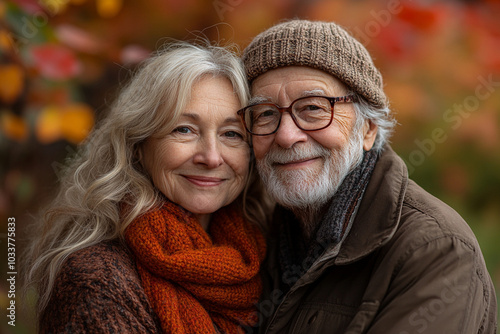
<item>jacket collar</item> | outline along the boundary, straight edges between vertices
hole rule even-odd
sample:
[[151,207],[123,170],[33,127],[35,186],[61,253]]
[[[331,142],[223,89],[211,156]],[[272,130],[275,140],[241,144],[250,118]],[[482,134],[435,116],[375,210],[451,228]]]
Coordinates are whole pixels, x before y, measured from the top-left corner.
[[[307,273],[299,279],[292,289],[296,289],[315,280],[324,270],[332,264],[337,265],[344,265],[352,263],[366,256],[385,244],[392,238],[398,227],[404,198],[408,181],[408,174],[406,166],[400,157],[387,144],[378,160],[355,216],[347,230],[347,234],[339,244],[333,245],[325,251]],[[277,224],[272,226],[276,229],[271,233],[274,237],[268,250],[267,267],[270,273],[279,271],[278,246],[276,242],[278,234]],[[280,286],[281,276],[277,274],[274,278],[274,286]]]
[[335,260],[335,265],[342,265],[354,262],[367,255],[388,242],[392,237],[397,229],[400,219],[404,196],[408,182],[408,174],[406,166],[400,157],[399,157],[388,144],[379,158],[365,192],[356,216],[349,232],[342,244]]

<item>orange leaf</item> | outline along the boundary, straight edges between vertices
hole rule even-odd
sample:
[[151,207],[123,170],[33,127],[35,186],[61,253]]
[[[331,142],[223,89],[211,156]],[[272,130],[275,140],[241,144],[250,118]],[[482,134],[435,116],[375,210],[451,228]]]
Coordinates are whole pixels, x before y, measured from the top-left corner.
[[38,139],[41,143],[47,144],[56,141],[61,138],[61,110],[54,106],[48,106],[41,111],[36,123],[35,132]]
[[2,114],[1,123],[1,127],[2,131],[5,135],[7,137],[13,140],[20,141],[25,141],[28,137],[29,133],[28,131],[28,127],[25,121],[22,117],[16,115],[10,112]]
[[8,65],[0,65],[0,100],[8,104],[13,103],[18,98],[22,91],[24,83],[24,74],[22,69],[18,66],[14,64]]
[[4,51],[5,52],[9,52],[15,49],[15,47],[13,39],[11,33],[6,30],[0,30],[0,50]]
[[123,4],[122,0],[97,0],[96,4],[97,6],[97,10],[100,16],[106,18],[110,18],[116,16],[121,9],[123,5]]
[[61,132],[64,138],[73,143],[77,144],[84,140],[87,136],[92,128],[94,121],[94,116],[93,111],[88,105],[82,104],[73,104],[66,107],[61,115]]

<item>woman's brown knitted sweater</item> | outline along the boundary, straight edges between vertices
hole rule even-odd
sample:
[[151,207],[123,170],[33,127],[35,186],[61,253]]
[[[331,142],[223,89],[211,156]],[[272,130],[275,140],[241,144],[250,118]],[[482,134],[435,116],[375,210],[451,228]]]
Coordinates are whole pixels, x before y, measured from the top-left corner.
[[125,246],[117,242],[106,242],[81,250],[71,255],[62,268],[56,280],[51,299],[47,307],[41,316],[39,326],[39,333],[161,333],[158,320],[149,303],[143,288],[134,262],[131,255]]

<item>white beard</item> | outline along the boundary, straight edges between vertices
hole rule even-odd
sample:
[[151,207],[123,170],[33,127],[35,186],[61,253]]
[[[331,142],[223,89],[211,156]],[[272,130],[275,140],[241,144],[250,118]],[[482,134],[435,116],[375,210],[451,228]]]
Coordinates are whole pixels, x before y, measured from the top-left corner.
[[[305,210],[309,215],[318,211],[328,200],[332,198],[346,176],[363,160],[363,133],[355,128],[351,134],[347,144],[339,150],[329,150],[314,141],[310,147],[294,146],[290,149],[284,149],[278,146],[273,147],[268,153],[265,158],[257,162],[258,171],[271,197],[283,206],[288,208],[295,212]],[[291,171],[275,168],[274,163],[283,163],[316,157],[321,157],[324,161],[324,166],[320,169],[305,168]]]

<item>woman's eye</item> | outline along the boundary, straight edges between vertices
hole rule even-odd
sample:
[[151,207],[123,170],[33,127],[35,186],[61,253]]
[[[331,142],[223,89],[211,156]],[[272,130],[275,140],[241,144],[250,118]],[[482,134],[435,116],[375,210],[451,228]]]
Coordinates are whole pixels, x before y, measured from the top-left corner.
[[191,130],[187,127],[182,126],[180,127],[175,128],[173,132],[176,132],[186,134],[191,132]]
[[231,138],[243,138],[243,135],[242,134],[235,131],[228,131],[224,133],[224,136]]

